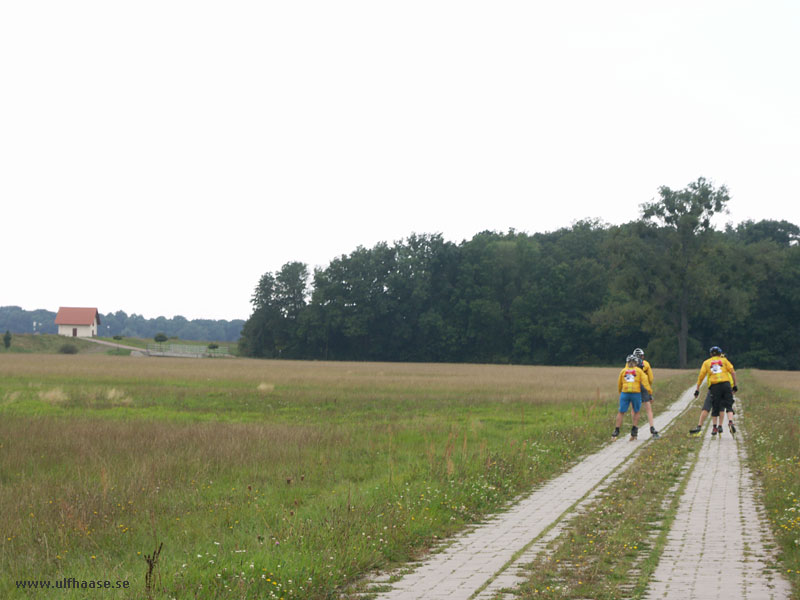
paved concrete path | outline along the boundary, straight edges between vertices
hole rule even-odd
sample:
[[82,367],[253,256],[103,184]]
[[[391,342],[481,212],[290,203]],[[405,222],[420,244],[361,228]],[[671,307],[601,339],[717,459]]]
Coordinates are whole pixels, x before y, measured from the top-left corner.
[[698,461],[681,498],[677,515],[668,537],[668,541],[645,598],[649,600],[664,599],[723,599],[727,600],[750,599],[766,600],[791,598],[790,586],[782,575],[768,569],[764,540],[772,538],[756,505],[752,476],[746,466],[746,456],[741,429],[746,427],[746,417],[742,420],[742,401],[737,398],[736,408],[739,431],[735,440],[727,431],[719,438],[711,436],[711,427],[706,428]]
[[[590,495],[595,494],[608,483],[610,477],[631,454],[649,440],[648,426],[643,426],[639,441],[629,442],[626,435],[583,460],[565,473],[545,484],[507,511],[496,516],[455,540],[452,544],[441,551],[433,554],[417,569],[391,584],[392,590],[377,596],[378,600],[466,600],[470,598],[488,598],[504,587],[516,585],[522,581],[516,571],[521,565],[531,561],[530,553],[539,551],[542,533],[557,523]],[[663,430],[688,407],[693,398],[690,389],[655,419],[656,429]]]

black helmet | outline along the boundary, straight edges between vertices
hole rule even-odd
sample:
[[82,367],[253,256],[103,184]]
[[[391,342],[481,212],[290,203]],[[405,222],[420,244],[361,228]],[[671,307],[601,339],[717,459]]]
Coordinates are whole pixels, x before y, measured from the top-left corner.
[[722,349],[718,346],[712,346],[709,351],[709,353],[713,356],[721,355],[722,353]]

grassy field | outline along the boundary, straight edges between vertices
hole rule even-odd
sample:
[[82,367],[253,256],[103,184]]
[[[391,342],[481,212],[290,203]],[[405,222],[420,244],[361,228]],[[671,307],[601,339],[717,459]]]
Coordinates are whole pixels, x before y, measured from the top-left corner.
[[[102,580],[126,582],[129,588],[104,590],[103,598],[327,598],[368,572],[420,556],[433,542],[458,530],[572,464],[577,458],[607,442],[616,408],[616,369],[493,366],[135,358],[97,355],[4,354],[0,358],[0,598],[17,594],[16,580]],[[58,598],[85,598],[86,591],[60,591]],[[657,370],[659,385],[669,377],[685,374]]]
[[80,338],[71,338],[62,336],[47,334],[13,334],[10,347],[7,349],[0,343],[0,357],[4,354],[25,353],[58,353],[60,348],[65,344],[70,344],[75,346],[79,353],[105,353],[108,349]]
[[786,576],[792,584],[793,598],[800,599],[800,372],[752,371],[745,375],[740,395],[748,399],[746,416],[748,431],[747,441],[750,465],[762,486],[763,502],[769,522],[775,534]]
[[[100,337],[96,339],[113,343],[144,349],[156,343],[152,338],[148,339],[123,337],[119,339],[115,339],[112,337]],[[183,346],[196,346],[201,349],[206,349],[211,341],[182,340],[177,338],[171,338],[162,344],[167,345],[173,344]],[[232,355],[238,355],[238,345],[234,342],[215,342],[219,348],[227,349],[227,352]]]
[[[37,353],[52,354],[59,353],[61,348],[66,344],[72,344],[80,354],[92,354],[129,355],[131,350],[115,349],[94,343],[85,339],[68,337],[50,334],[13,334],[10,348],[7,349],[0,343],[0,355],[7,353]],[[151,339],[132,338],[124,337],[118,340],[110,337],[99,337],[95,339],[136,348],[146,349],[148,345],[156,343]],[[183,346],[196,346],[201,349],[205,350],[210,342],[170,339],[164,344],[177,344]],[[238,346],[234,343],[218,343],[220,348],[226,348],[231,355],[238,355]]]

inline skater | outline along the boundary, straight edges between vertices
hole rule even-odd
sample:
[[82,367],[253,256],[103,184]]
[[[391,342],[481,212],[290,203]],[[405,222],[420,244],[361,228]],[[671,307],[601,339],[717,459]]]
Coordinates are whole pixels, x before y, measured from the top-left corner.
[[[645,408],[650,428],[650,432],[653,439],[659,439],[660,435],[654,426],[653,410],[652,409],[653,394],[642,388],[641,394],[642,398],[642,404]],[[638,365],[648,378],[651,390],[653,389],[654,375],[650,363],[644,359],[644,351],[640,348],[635,348],[632,355],[636,357],[638,361]]]
[[620,394],[619,409],[616,419],[615,428],[612,434],[612,441],[617,439],[624,415],[628,412],[628,408],[632,407],[632,425],[630,437],[630,441],[636,440],[638,436],[638,422],[642,396],[641,392],[643,388],[652,393],[648,377],[644,373],[638,366],[638,360],[634,355],[629,355],[626,360],[626,367],[621,370],[618,379],[618,390]]
[[[735,434],[736,430],[733,420],[733,392],[738,391],[735,369],[728,359],[724,357],[721,348],[717,346],[712,346],[709,351],[711,357],[703,363],[698,378],[694,396],[699,397],[699,388],[706,376],[708,377],[708,388],[711,396],[712,410],[712,419],[716,414],[722,422],[722,416],[720,412],[728,411],[728,423],[731,434]],[[705,409],[701,414],[698,425],[690,430],[689,434],[697,434],[701,431],[703,420],[708,413]]]
[[[711,392],[709,388],[704,401],[703,410],[707,413],[712,411],[712,436],[716,436],[718,433],[721,436],[724,430],[723,428],[724,414],[719,414],[715,415],[713,412]],[[733,387],[733,379],[731,373],[728,373],[728,378]],[[727,356],[723,353],[720,356],[724,358]],[[735,426],[732,433],[732,435],[735,431]],[[735,413],[731,407],[731,412]],[[735,400],[735,396],[732,402],[732,404]],[[701,417],[701,424],[703,419]]]

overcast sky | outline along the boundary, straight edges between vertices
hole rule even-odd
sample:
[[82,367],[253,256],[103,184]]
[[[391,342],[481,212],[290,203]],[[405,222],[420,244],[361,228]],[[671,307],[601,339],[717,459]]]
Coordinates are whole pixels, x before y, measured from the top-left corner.
[[221,319],[248,318],[250,297],[261,275],[295,259],[322,268],[339,255],[416,233],[439,233],[457,243],[483,230],[551,231],[589,217],[615,224],[637,219],[640,204],[654,199],[661,184],[680,189],[701,176],[730,189],[732,212],[718,223],[781,218],[800,224],[800,68],[800,3],[793,1],[513,1],[361,0],[220,2],[162,0],[133,2],[62,0],[0,2],[0,304],[54,310],[61,306],[96,306],[101,311]]

